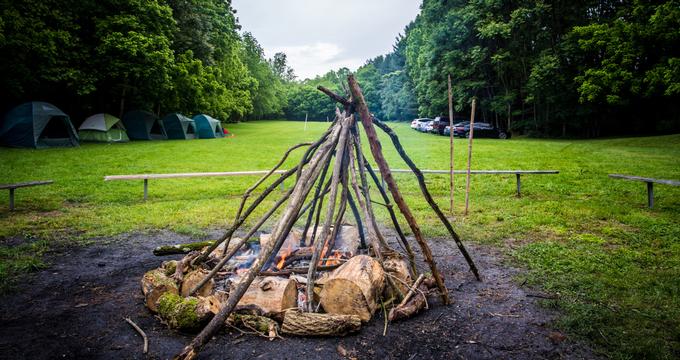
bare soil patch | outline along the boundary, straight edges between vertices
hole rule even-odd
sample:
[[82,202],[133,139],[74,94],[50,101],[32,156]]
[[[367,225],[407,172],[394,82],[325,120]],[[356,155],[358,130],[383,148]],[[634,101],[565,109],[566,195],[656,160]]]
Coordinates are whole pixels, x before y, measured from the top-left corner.
[[[211,341],[201,353],[203,359],[240,359],[247,358],[270,359],[341,359],[341,354],[362,359],[480,359],[591,358],[596,357],[588,347],[570,339],[550,326],[556,314],[538,306],[536,298],[526,296],[534,292],[517,284],[512,280],[520,271],[506,265],[497,250],[484,246],[467,245],[481,271],[484,281],[476,282],[452,242],[432,241],[433,253],[442,270],[454,304],[445,307],[433,299],[428,310],[408,320],[389,324],[387,335],[383,336],[384,316],[379,314],[357,334],[342,338],[307,338],[287,337],[283,340],[270,341],[257,337],[228,332]],[[170,331],[146,309],[138,281],[147,270],[159,266],[162,259],[153,255],[152,250],[156,246],[197,240],[168,232],[153,234],[132,234],[119,237],[105,245],[95,245],[68,251],[50,259],[52,266],[25,279],[14,293],[0,298],[0,358],[22,359],[79,358],[170,358],[192,339],[192,334],[180,334]],[[142,340],[122,318],[129,316],[146,332],[150,341],[148,356],[142,354]]]

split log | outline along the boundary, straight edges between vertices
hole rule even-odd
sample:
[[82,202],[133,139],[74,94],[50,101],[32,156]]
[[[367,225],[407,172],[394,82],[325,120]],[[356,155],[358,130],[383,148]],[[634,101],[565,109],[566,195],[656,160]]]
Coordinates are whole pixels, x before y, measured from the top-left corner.
[[[197,284],[201,283],[203,279],[207,276],[209,272],[203,269],[198,269],[188,273],[184,278],[182,282],[181,291],[181,296],[186,297],[192,295],[191,291],[195,288]],[[196,295],[201,296],[208,296],[213,292],[215,284],[214,280],[210,278],[210,280],[200,287],[199,291],[196,291]]]
[[197,251],[201,250],[206,247],[213,245],[216,241],[204,241],[200,242],[191,243],[183,244],[179,244],[164,246],[157,246],[153,251],[154,256],[163,256],[179,254],[186,254],[192,251]]
[[[279,277],[259,277],[254,280],[238,303],[238,306],[256,306],[261,309],[266,313],[275,313],[282,312],[289,309],[297,308],[297,281]],[[234,287],[238,285],[234,283]]]
[[158,312],[158,302],[162,295],[168,293],[176,295],[179,294],[179,289],[174,280],[167,275],[164,269],[158,268],[145,273],[141,280],[141,285],[142,291],[145,297],[145,305],[153,312]]
[[385,275],[382,267],[378,261],[366,255],[360,255],[354,257],[328,275],[320,295],[320,301],[323,308],[326,312],[332,314],[357,315],[364,322],[369,321],[378,306],[377,300],[381,294],[385,283]]
[[337,315],[329,314],[307,313],[294,310],[286,311],[281,331],[281,333],[302,336],[343,336],[359,330],[361,326],[361,319],[355,315]]
[[213,316],[210,302],[203,298],[190,297],[184,298],[176,294],[166,293],[159,298],[158,309],[158,313],[161,318],[170,328],[185,331],[197,331],[209,321]]

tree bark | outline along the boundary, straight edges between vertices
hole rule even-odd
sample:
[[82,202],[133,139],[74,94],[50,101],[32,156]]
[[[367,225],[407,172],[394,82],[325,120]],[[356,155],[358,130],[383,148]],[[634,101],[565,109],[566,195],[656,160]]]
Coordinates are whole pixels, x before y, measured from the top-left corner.
[[293,308],[297,308],[297,285],[296,281],[279,277],[267,276],[269,277],[259,277],[255,279],[238,303],[238,306],[256,306],[261,309],[266,313],[279,313]]

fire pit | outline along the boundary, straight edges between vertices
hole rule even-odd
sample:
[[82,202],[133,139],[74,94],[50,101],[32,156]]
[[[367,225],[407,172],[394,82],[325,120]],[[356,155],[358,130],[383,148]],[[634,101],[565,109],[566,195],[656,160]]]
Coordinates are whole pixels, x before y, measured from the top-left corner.
[[[390,309],[387,318],[392,321],[408,317],[425,308],[427,294],[432,291],[440,296],[445,304],[449,303],[448,293],[429,246],[403,197],[383,155],[374,124],[387,132],[399,153],[416,175],[424,197],[452,236],[477,278],[477,269],[451,225],[431,197],[420,172],[407,155],[393,132],[369,113],[359,86],[350,74],[348,82],[353,102],[324,89],[319,89],[344,106],[344,112],[337,109],[335,121],[316,142],[299,144],[289,149],[274,168],[245,192],[231,228],[217,241],[199,246],[179,261],[168,261],[143,276],[142,285],[147,307],[158,314],[169,327],[186,331],[201,330],[197,337],[175,358],[192,359],[217,331],[224,325],[275,339],[280,334],[310,336],[340,336],[360,329],[379,308]],[[232,237],[249,216],[280,183],[291,176],[296,182],[241,238]],[[280,167],[295,149],[307,147],[299,163],[273,182],[246,207],[250,195]],[[373,210],[374,203],[386,206],[398,237],[399,249],[392,248],[378,227]],[[416,266],[414,253],[397,220],[392,200],[408,224],[429,268],[427,275]],[[363,153],[354,109],[358,111],[374,159],[387,186],[388,195]],[[270,233],[253,238],[267,220],[284,204]],[[369,174],[382,199],[382,203],[371,200]],[[192,246],[175,246],[183,252]]]

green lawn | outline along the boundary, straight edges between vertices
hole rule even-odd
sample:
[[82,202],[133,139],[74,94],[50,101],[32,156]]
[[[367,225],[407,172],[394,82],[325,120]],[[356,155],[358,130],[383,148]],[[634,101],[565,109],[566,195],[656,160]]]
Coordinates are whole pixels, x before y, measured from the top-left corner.
[[[517,139],[506,141],[483,139],[474,141],[473,169],[557,169],[560,175],[523,176],[523,198],[515,198],[515,176],[473,175],[470,216],[463,218],[465,176],[456,176],[455,225],[465,240],[499,246],[529,272],[527,282],[559,295],[559,299],[545,303],[564,312],[557,325],[574,335],[590,340],[600,351],[617,358],[674,358],[680,356],[680,188],[657,185],[655,210],[647,210],[645,184],[607,178],[608,172],[673,179],[680,179],[680,135],[656,137],[584,141]],[[150,142],[109,145],[87,145],[74,149],[26,150],[0,148],[0,183],[53,179],[54,185],[17,190],[17,211],[9,213],[4,199],[0,211],[0,244],[22,243],[14,246],[0,245],[0,284],[4,289],[18,273],[44,266],[39,257],[55,244],[85,243],[124,232],[166,229],[200,236],[205,229],[224,228],[234,214],[242,193],[256,177],[159,180],[150,182],[150,201],[142,202],[142,182],[103,182],[104,175],[147,173],[265,170],[274,165],[288,146],[316,138],[329,124],[309,123],[307,132],[299,122],[255,122],[228,126],[236,137],[212,140]],[[406,123],[394,125],[405,147],[421,169],[448,169],[448,138],[413,132]],[[398,174],[397,179],[428,237],[441,237],[447,234],[421,197],[416,181],[408,174]],[[448,176],[427,176],[428,185],[443,209],[448,209]],[[393,168],[406,168],[384,136],[382,143]],[[456,140],[457,169],[464,169],[466,140]],[[380,219],[388,220],[383,211]]]

